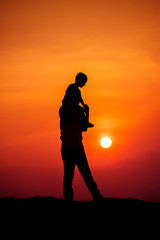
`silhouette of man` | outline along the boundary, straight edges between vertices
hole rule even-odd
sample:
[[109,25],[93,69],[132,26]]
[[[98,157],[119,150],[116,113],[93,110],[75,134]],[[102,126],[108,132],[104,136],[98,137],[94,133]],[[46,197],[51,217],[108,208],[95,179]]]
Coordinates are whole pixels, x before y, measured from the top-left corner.
[[73,191],[72,184],[74,176],[75,165],[77,166],[83,178],[85,183],[93,197],[93,200],[98,200],[104,197],[100,196],[100,192],[93,178],[89,167],[84,149],[82,142],[82,132],[86,132],[88,127],[89,111],[89,107],[85,104],[84,108],[77,105],[71,107],[69,113],[67,108],[63,105],[59,109],[60,120],[61,138],[62,142],[61,153],[63,161],[64,169],[64,176],[63,187],[64,199],[68,201],[72,201],[74,193]]

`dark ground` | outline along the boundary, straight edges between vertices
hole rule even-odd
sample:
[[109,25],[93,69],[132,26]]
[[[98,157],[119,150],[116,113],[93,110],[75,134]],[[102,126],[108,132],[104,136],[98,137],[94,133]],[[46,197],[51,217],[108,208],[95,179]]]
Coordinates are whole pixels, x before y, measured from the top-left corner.
[[[0,198],[0,209],[1,229],[7,229],[4,233],[9,234],[13,232],[19,234],[23,228],[23,232],[22,236],[27,235],[32,230],[37,236],[43,232],[46,236],[49,232],[50,237],[54,238],[56,233],[59,237],[55,238],[58,239],[61,235],[63,238],[67,236],[72,239],[75,239],[87,236],[91,238],[98,234],[99,238],[97,239],[102,239],[102,233],[106,235],[105,239],[114,239],[113,236],[123,237],[127,235],[127,239],[134,239],[132,237],[136,238],[142,234],[143,238],[147,232],[148,239],[157,239],[159,237],[156,232],[160,232],[160,203],[154,203],[146,202],[134,199],[122,199],[106,198],[105,200],[98,202],[89,201],[83,202],[74,201],[70,204],[61,199],[57,199],[53,197],[35,197],[33,198],[24,199],[4,198]],[[40,237],[44,239],[49,239],[46,237]],[[149,236],[149,232],[151,232],[151,238]],[[156,233],[156,238],[152,237]],[[112,238],[108,237],[112,234]]]

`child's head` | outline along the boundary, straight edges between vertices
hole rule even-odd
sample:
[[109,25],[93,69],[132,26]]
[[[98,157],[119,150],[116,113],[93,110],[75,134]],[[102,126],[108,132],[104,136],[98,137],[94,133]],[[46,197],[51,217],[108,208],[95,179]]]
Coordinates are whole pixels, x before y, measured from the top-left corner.
[[75,80],[76,84],[80,87],[83,87],[87,81],[87,77],[83,72],[82,74],[81,72],[77,74],[75,78]]

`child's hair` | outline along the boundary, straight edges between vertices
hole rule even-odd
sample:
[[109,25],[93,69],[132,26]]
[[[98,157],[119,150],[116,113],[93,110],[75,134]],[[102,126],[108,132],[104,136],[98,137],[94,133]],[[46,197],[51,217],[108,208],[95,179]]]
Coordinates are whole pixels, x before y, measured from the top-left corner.
[[87,77],[84,73],[80,72],[76,75],[75,80],[75,81],[77,84],[83,81],[85,84],[87,81]]

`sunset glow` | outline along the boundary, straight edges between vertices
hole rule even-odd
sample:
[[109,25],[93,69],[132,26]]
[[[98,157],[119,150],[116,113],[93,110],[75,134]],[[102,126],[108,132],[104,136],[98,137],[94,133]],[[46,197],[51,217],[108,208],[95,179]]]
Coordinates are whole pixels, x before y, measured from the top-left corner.
[[[160,16],[159,12],[160,6],[160,1],[154,0],[114,0],[110,1],[102,0],[69,0],[9,1],[1,1],[0,16],[1,21],[0,70],[0,124],[1,128],[0,137],[0,197],[9,196],[22,198],[36,196],[48,196],[63,197],[63,163],[61,157],[60,123],[58,113],[66,90],[69,84],[74,83],[77,72],[83,72],[88,76],[88,81],[81,91],[84,102],[89,105],[90,113],[90,122],[95,125],[83,134],[83,142],[90,167],[96,182],[104,196],[126,198],[131,197],[151,201],[160,201],[160,136],[159,132],[160,126],[160,102],[159,98],[160,80]],[[75,170],[74,183],[75,192],[74,199],[79,200],[88,200],[92,198],[85,185],[83,180]],[[111,147],[105,149],[100,146],[101,137],[109,136],[112,141]]]

